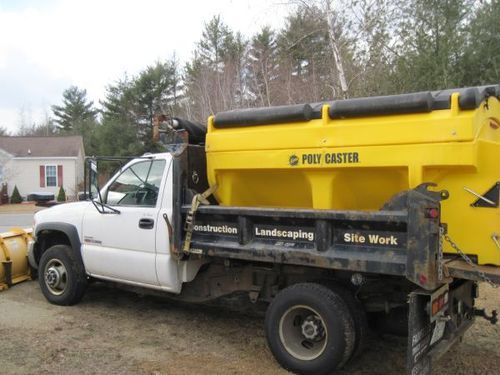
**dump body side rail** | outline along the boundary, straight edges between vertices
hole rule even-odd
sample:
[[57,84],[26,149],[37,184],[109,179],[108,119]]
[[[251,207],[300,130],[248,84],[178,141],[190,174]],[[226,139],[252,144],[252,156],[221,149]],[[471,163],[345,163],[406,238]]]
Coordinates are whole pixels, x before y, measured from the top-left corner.
[[[426,290],[431,290],[443,283],[437,276],[437,255],[439,251],[440,200],[447,198],[447,192],[432,192],[427,189],[428,185],[422,185],[416,189],[405,191],[395,196],[379,211],[354,211],[237,207],[228,207],[213,205],[199,207],[196,213],[190,251],[200,255],[263,262],[317,267],[326,269],[373,273],[402,276]],[[202,192],[209,185],[201,179],[197,186],[193,184],[193,176],[202,174],[205,169],[205,155],[203,147],[189,145],[185,150],[174,158],[173,166],[174,192],[173,239],[171,251],[180,255],[185,235],[184,224],[193,195]]]

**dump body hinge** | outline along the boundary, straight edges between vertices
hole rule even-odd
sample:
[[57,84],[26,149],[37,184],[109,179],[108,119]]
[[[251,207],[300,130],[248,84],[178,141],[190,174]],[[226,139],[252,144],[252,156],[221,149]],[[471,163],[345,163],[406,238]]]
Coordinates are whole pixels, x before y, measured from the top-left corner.
[[437,186],[437,184],[429,182],[426,182],[419,185],[415,188],[410,190],[403,191],[393,196],[382,208],[382,210],[399,210],[404,209],[408,207],[408,201],[410,194],[418,193],[438,203],[449,198],[449,193],[447,190],[435,191],[428,190],[429,187]]
[[447,190],[435,191],[428,190],[428,187],[434,187],[438,185],[435,183],[426,182],[417,186],[414,190],[436,201],[440,201],[445,200],[449,198],[449,193]]

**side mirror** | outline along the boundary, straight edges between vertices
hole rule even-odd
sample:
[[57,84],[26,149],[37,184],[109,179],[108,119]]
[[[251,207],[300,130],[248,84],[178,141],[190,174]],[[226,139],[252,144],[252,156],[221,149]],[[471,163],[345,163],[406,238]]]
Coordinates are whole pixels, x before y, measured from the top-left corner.
[[98,171],[97,160],[93,158],[87,158],[85,165],[85,178],[87,183],[86,188],[84,193],[86,200],[90,200],[100,214],[119,214],[120,211],[104,203],[101,194],[99,186],[99,176]]

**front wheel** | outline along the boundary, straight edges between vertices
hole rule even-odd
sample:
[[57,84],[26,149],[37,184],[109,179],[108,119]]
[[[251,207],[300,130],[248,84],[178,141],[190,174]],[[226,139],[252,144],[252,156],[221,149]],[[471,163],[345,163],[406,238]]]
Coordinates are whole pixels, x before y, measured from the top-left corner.
[[55,245],[46,250],[42,255],[39,266],[39,283],[43,294],[49,302],[58,305],[73,305],[79,302],[82,298],[85,292],[87,285],[87,279],[83,265],[80,260],[76,258],[71,248],[66,245]]
[[267,310],[265,322],[266,335],[270,349],[278,362],[286,369],[301,374],[324,374],[334,371],[347,361],[352,354],[355,342],[355,324],[346,304],[336,292],[322,285],[311,283],[304,283],[291,286],[281,291],[274,299]]

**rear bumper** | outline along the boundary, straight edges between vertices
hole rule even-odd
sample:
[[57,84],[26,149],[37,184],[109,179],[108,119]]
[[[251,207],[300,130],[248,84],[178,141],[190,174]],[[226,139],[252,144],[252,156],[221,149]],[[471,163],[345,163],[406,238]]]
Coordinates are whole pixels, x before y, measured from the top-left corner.
[[409,311],[407,362],[407,373],[412,375],[431,374],[433,365],[444,354],[458,341],[462,338],[464,334],[474,323],[474,303],[477,285],[473,282],[461,280],[449,286],[449,295],[447,305],[439,316],[431,320],[430,311],[430,304],[433,292],[422,290],[417,290],[410,294],[409,305]]

